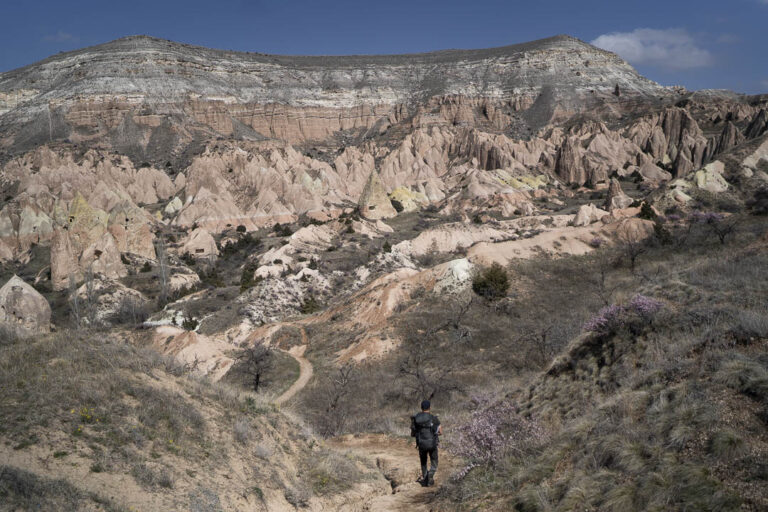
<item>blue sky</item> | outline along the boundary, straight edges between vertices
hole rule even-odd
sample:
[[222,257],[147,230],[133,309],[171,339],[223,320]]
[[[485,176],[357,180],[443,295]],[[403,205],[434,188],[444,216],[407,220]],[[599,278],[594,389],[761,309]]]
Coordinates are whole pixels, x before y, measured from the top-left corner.
[[691,89],[724,88],[750,93],[768,92],[768,29],[768,0],[645,0],[641,2],[628,1],[568,0],[564,1],[440,0],[234,0],[200,1],[196,0],[68,1],[29,0],[5,2],[0,23],[0,73],[36,61],[58,52],[97,44],[128,35],[143,34],[215,48],[283,54],[359,54],[416,52],[450,48],[480,48],[510,44],[565,33],[621,53],[643,74],[665,85],[683,85]]

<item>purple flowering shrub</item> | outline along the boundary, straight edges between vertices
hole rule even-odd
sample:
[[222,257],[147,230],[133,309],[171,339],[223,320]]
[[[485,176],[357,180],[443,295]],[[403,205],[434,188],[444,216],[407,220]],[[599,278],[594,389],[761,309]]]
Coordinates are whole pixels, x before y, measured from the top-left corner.
[[711,224],[716,223],[721,221],[725,218],[722,214],[715,212],[702,212],[697,210],[690,212],[689,219],[693,222],[705,224]]
[[652,322],[653,317],[663,308],[663,303],[652,298],[642,295],[637,295],[624,305],[613,304],[603,308],[594,316],[584,324],[583,329],[588,332],[605,335],[613,333],[626,326],[631,326],[639,321],[646,323]]
[[467,421],[452,431],[452,436],[446,441],[448,450],[453,454],[466,460],[468,464],[453,476],[457,479],[461,479],[474,467],[493,462],[511,453],[522,454],[525,449],[538,445],[547,437],[545,431],[536,421],[519,416],[514,405],[508,401],[495,402],[491,404],[488,398],[472,399],[478,407]]
[[681,221],[682,220],[682,216],[678,214],[671,214],[666,216],[665,220],[670,223],[677,223]]
[[596,237],[591,240],[590,240],[589,244],[591,247],[596,249],[601,247],[604,243],[603,239],[599,237]]
[[638,294],[631,299],[625,306],[626,310],[637,315],[647,320],[651,319],[662,309],[663,305],[660,301],[643,295]]
[[621,322],[621,317],[624,312],[622,306],[613,304],[604,307],[594,316],[584,324],[583,329],[589,332],[593,332],[601,334],[606,334],[615,331],[619,326]]

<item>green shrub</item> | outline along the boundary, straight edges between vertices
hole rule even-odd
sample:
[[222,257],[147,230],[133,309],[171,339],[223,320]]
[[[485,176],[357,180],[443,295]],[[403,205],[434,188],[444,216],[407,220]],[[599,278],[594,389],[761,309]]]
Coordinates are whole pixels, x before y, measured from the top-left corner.
[[318,311],[322,309],[321,304],[312,296],[308,296],[302,304],[300,310],[301,314],[311,314]]
[[244,252],[249,253],[248,249],[258,247],[261,243],[261,241],[251,233],[245,233],[240,235],[240,236],[236,242],[231,242],[221,248],[222,256],[227,257],[240,252]]
[[181,257],[182,262],[183,262],[188,266],[193,266],[197,263],[195,259],[189,252],[185,252]]
[[656,220],[656,214],[650,204],[646,202],[642,202],[641,209],[638,217],[642,219],[652,220]]
[[292,235],[293,233],[292,229],[287,225],[282,225],[278,223],[274,226],[274,230],[276,234],[276,236],[281,237],[287,237]]
[[490,266],[482,270],[475,275],[472,282],[472,288],[475,293],[483,297],[493,300],[505,297],[510,285],[509,278],[507,271],[498,263],[494,263]]
[[240,282],[240,294],[263,281],[263,276],[255,276],[255,265],[245,265],[242,270]]
[[140,271],[144,273],[147,273],[152,271],[152,267],[149,261],[145,261],[144,265],[141,267]]
[[199,322],[190,315],[186,314],[182,322],[182,328],[188,331],[192,331],[196,329],[199,324]]

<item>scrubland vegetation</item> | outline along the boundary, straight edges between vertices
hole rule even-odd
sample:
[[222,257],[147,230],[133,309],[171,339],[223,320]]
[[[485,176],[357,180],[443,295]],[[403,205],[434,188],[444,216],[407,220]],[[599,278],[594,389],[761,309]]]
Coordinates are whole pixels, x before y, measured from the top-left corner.
[[[9,458],[0,464],[0,509],[23,510],[129,510],[126,503],[77,480],[59,476],[61,464],[70,468],[67,473],[90,475],[129,475],[139,496],[161,496],[166,500],[144,504],[169,509],[220,510],[225,496],[248,496],[247,501],[256,499],[268,489],[282,489],[286,499],[302,503],[314,495],[323,496],[342,491],[374,473],[361,461],[335,454],[320,453],[311,434],[288,420],[258,395],[196,377],[190,368],[128,339],[129,333],[80,330],[52,334],[34,340],[3,337],[0,347],[0,414],[3,418],[0,431]],[[47,461],[48,470],[17,467],[16,461],[31,460]],[[242,463],[245,480],[225,476]],[[296,475],[286,468],[297,466],[302,474]],[[137,497],[131,504],[144,502]]]
[[[406,434],[408,412],[421,397],[431,397],[446,426],[445,447],[466,462],[440,494],[446,508],[536,511],[564,510],[758,510],[767,505],[768,403],[766,344],[768,340],[768,244],[765,217],[741,216],[729,219],[729,236],[722,242],[708,218],[692,225],[659,218],[667,234],[652,238],[633,256],[620,245],[601,248],[586,256],[518,261],[506,269],[492,267],[476,274],[473,290],[451,299],[424,293],[402,307],[392,322],[404,340],[401,347],[380,360],[349,367],[324,369],[303,402],[312,423],[325,435],[377,431]],[[323,328],[315,326],[312,339],[325,335]]]

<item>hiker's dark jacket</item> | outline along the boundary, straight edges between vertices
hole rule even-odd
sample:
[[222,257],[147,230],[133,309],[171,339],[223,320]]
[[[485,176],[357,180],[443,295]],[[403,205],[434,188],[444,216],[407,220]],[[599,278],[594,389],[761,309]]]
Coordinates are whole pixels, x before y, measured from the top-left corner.
[[438,446],[439,438],[438,431],[440,424],[439,418],[427,412],[421,412],[411,417],[411,436],[416,438],[417,445],[420,449],[431,450]]

